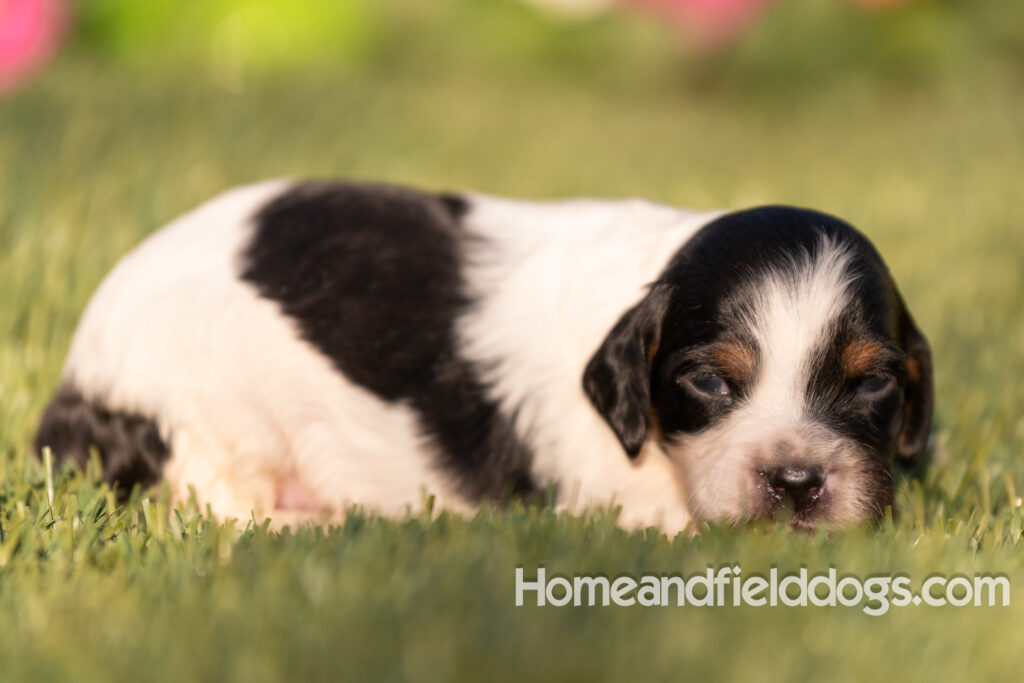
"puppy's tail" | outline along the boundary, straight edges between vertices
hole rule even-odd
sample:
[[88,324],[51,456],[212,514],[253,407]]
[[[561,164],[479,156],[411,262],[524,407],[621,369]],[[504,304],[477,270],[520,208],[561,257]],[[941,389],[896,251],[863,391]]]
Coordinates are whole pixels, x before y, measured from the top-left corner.
[[91,448],[97,451],[102,463],[104,481],[115,486],[120,498],[125,499],[137,483],[143,489],[160,481],[163,466],[170,454],[169,447],[162,437],[154,420],[138,414],[112,410],[98,402],[87,399],[73,386],[65,384],[59,390],[43,414],[35,442],[36,453],[40,454],[45,446],[51,449],[58,464],[70,459],[84,469],[89,459]]

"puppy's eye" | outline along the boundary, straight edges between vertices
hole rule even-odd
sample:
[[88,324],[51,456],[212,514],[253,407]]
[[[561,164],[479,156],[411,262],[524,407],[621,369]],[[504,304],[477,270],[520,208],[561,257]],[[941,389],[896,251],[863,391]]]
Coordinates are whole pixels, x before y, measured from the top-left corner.
[[875,397],[886,393],[893,387],[894,383],[891,377],[884,375],[870,375],[861,379],[857,385],[856,390],[859,395],[865,397]]
[[698,392],[715,397],[721,397],[728,396],[731,392],[729,385],[722,377],[715,375],[698,375],[698,376],[687,378],[687,380]]

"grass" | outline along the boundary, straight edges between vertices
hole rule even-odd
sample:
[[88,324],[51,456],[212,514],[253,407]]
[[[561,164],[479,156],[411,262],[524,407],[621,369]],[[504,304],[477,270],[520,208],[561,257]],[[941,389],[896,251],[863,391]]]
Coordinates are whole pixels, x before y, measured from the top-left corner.
[[[1020,61],[986,54],[910,79],[848,69],[841,78],[788,81],[726,64],[699,75],[656,40],[634,54],[630,40],[604,36],[618,62],[581,61],[569,48],[513,63],[494,48],[485,59],[423,58],[423,36],[404,52],[341,70],[262,75],[230,93],[191,68],[133,66],[74,49],[37,83],[0,103],[0,619],[0,660],[6,680],[445,680],[689,678],[784,679],[1017,680],[1024,663],[1024,547],[1020,498],[1024,485],[1024,209],[1019,196],[1024,152]],[[482,511],[471,519],[424,515],[394,522],[354,513],[342,527],[277,535],[250,521],[217,525],[189,506],[170,513],[159,491],[119,506],[93,476],[54,471],[50,501],[47,470],[29,452],[33,429],[55,383],[76,319],[103,275],[143,234],[232,184],[280,175],[360,177],[524,196],[635,195],[692,207],[736,207],[781,201],[829,210],[861,226],[881,248],[935,353],[938,405],[930,467],[902,478],[897,496],[900,513],[877,528],[806,537],[780,528],[712,529],[696,539],[619,531],[608,513],[580,519],[540,510]],[[874,618],[850,608],[513,608],[514,569],[617,574],[693,572],[735,562],[747,573],[799,568],[866,574],[906,572],[918,583],[931,573],[1005,572],[1013,585],[1011,608],[904,608]]]

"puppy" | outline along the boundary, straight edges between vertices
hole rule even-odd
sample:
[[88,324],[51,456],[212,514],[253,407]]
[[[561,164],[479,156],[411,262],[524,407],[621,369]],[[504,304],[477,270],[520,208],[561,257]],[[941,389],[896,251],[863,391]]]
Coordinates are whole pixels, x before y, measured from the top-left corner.
[[232,190],[166,226],[121,260],[89,303],[72,341],[60,388],[42,419],[35,446],[52,448],[57,458],[84,463],[95,448],[107,479],[123,492],[165,480],[176,498],[194,493],[219,516],[293,522],[356,505],[385,515],[405,514],[422,506],[428,494],[454,510],[554,489],[558,507],[572,511],[614,504],[624,527],[658,526],[671,533],[693,523],[776,518],[799,527],[833,527],[880,516],[893,501],[892,459],[910,466],[928,441],[933,403],[932,366],[928,344],[915,325],[881,257],[863,235],[837,218],[800,208],[766,207],[732,213],[687,212],[638,200],[523,202],[472,194],[433,195],[390,186],[276,181]]

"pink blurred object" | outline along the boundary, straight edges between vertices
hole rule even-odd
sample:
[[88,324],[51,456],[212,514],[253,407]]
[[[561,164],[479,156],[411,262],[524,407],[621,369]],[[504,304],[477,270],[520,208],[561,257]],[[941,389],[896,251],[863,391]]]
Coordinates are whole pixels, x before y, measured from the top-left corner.
[[632,4],[648,7],[663,14],[685,32],[691,35],[701,46],[709,48],[721,47],[734,41],[751,26],[764,10],[777,0],[626,0]]
[[0,0],[0,94],[12,90],[45,64],[56,52],[65,34],[68,16],[64,3],[60,0]]

